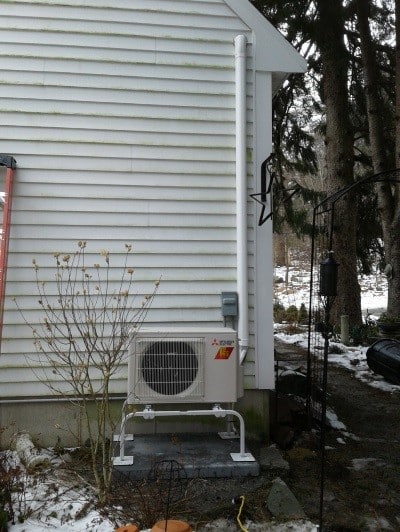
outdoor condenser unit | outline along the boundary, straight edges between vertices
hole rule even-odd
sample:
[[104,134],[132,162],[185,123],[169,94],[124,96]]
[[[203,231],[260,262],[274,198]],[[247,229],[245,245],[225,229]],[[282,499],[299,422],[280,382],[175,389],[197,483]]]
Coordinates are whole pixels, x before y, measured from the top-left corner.
[[131,343],[128,366],[128,404],[184,403],[228,403],[235,402],[241,394],[241,386],[239,386],[239,369],[237,339],[237,334],[234,329],[222,328],[163,328],[155,329],[141,328]]

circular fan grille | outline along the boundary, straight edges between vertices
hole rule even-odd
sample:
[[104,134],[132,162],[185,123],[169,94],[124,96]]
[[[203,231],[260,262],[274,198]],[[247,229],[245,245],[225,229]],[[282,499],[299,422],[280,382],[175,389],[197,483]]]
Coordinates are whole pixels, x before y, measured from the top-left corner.
[[181,341],[159,341],[153,343],[147,347],[143,354],[141,367],[143,378],[147,385],[157,394],[168,395],[172,396],[183,392],[191,386],[196,378],[198,371],[198,360],[194,350],[187,342]]

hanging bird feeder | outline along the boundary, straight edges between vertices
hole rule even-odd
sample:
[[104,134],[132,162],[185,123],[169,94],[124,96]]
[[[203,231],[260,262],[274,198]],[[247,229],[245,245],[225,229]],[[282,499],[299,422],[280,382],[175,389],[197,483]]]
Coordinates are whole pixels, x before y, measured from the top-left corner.
[[337,294],[338,265],[338,264],[333,257],[333,251],[329,251],[327,258],[320,262],[320,296],[325,297],[335,297]]

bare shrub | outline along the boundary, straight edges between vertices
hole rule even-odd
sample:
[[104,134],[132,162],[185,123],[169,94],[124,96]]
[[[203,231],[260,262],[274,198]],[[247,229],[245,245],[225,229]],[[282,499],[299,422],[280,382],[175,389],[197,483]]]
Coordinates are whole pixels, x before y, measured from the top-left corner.
[[110,488],[112,469],[112,451],[110,439],[116,424],[110,407],[110,385],[126,355],[126,347],[144,320],[159,283],[155,282],[151,292],[139,301],[133,292],[133,269],[128,264],[128,258],[132,250],[132,245],[125,244],[124,261],[118,282],[112,278],[110,255],[108,251],[101,251],[99,262],[89,265],[86,253],[86,242],[80,241],[75,252],[71,254],[55,253],[55,283],[46,283],[40,279],[40,266],[33,260],[42,318],[39,326],[34,326],[24,319],[32,331],[39,358],[33,365],[36,376],[54,393],[67,398],[81,408],[87,433],[93,473],[100,503],[105,503]]

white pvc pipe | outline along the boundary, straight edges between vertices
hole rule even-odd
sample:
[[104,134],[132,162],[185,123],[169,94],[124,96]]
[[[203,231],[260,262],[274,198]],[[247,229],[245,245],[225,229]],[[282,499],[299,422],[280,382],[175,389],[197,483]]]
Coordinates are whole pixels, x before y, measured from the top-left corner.
[[249,342],[248,293],[248,270],[247,259],[248,255],[247,232],[247,195],[246,126],[247,117],[246,112],[246,36],[238,35],[235,39],[235,75],[236,97],[236,192],[237,196],[236,205],[237,239],[237,286],[239,309],[238,329],[239,349],[239,360],[242,365],[247,354]]

